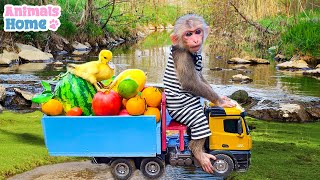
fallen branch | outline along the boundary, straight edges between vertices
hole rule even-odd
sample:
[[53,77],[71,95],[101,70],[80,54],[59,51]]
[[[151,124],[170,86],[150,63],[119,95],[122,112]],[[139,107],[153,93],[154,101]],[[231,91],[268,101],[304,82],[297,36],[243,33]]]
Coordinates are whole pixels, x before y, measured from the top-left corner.
[[269,28],[265,28],[256,22],[253,21],[249,19],[239,11],[237,7],[230,1],[229,0],[230,5],[234,7],[235,10],[245,21],[246,22],[251,25],[255,27],[255,28],[261,32],[266,32],[266,33],[275,35],[277,33],[275,33],[271,31],[267,29]]

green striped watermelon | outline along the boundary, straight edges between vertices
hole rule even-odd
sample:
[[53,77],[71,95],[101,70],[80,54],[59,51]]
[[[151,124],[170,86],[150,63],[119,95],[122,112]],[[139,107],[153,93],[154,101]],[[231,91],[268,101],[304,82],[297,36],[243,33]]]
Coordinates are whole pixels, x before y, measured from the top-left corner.
[[93,114],[92,107],[92,100],[97,91],[96,90],[92,84],[85,80],[80,77],[77,76],[70,73],[68,73],[61,79],[60,79],[55,88],[54,93],[55,98],[59,100],[63,105],[65,113],[66,112],[68,112],[71,108],[75,107],[79,107],[83,110],[83,115],[91,115]]

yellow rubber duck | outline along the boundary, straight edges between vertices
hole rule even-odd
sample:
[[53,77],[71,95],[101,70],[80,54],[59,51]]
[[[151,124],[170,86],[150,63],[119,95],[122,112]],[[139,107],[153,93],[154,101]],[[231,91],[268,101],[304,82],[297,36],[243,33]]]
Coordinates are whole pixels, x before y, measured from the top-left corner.
[[108,63],[111,61],[112,57],[112,52],[108,50],[101,50],[99,54],[99,59],[96,61],[92,61],[81,64],[69,64],[68,63],[67,68],[69,72],[86,80],[95,86],[95,88],[99,91],[106,91],[102,85],[102,87],[98,86],[103,84],[100,81],[109,79],[113,76],[115,72],[114,68],[111,68]]

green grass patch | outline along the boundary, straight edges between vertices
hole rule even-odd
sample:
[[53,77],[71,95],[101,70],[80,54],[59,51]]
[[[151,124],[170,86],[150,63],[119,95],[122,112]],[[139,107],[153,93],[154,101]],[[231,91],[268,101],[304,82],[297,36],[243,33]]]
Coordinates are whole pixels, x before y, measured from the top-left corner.
[[288,179],[292,180],[299,179],[315,179],[318,175],[318,170],[320,167],[320,122],[303,124],[293,123],[282,123],[259,121],[248,117],[248,124],[256,128],[251,132],[253,140],[252,159],[252,165],[246,173],[234,173],[232,178],[237,179],[246,179],[244,180],[252,179],[257,180],[272,179],[274,180],[279,179]]
[[38,166],[73,160],[77,159],[79,158],[54,157],[50,157],[45,146],[43,134],[41,124],[41,118],[43,114],[37,110],[37,112],[22,114],[5,111],[0,114],[0,140],[1,144],[0,149],[0,179],[4,179],[7,177],[27,171],[32,169]]
[[314,20],[305,20],[301,21],[297,24],[290,27],[286,32],[285,31],[281,37],[283,48],[284,49],[286,54],[291,54],[291,55],[295,53],[301,52],[305,54],[319,56],[320,54],[320,19],[316,19]]

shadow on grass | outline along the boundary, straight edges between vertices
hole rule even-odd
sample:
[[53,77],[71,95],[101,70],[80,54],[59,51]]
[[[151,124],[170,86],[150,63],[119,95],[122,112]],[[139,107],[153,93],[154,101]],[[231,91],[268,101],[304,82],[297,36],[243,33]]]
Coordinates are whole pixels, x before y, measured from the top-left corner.
[[9,136],[16,139],[18,141],[22,143],[26,143],[28,144],[44,146],[44,140],[43,138],[33,134],[29,133],[18,133],[0,129],[0,131],[1,133]]

